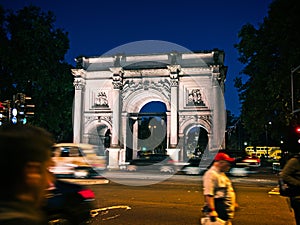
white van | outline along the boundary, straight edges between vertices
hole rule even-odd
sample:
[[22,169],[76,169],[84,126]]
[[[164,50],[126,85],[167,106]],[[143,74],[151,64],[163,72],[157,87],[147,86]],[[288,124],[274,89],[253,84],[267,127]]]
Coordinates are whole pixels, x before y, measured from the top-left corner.
[[87,178],[99,174],[97,173],[105,169],[106,169],[106,157],[103,153],[101,154],[99,150],[98,146],[89,144],[79,143],[61,143],[53,145],[53,160],[56,164],[49,170],[58,176],[65,176],[77,178]]

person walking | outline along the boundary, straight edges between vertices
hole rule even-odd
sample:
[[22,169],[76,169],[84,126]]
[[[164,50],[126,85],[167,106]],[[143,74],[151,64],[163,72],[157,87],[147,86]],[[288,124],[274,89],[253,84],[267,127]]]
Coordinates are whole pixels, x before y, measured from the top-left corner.
[[2,183],[0,186],[0,225],[44,225],[48,224],[45,216],[41,208],[45,202],[46,189],[54,183],[54,176],[48,171],[48,167],[52,165],[51,152],[51,148],[54,143],[52,135],[45,130],[41,128],[30,125],[11,124],[11,125],[0,126],[0,176]]
[[225,173],[229,170],[231,165],[235,160],[225,153],[219,151],[215,157],[212,165],[205,173],[203,177],[203,191],[205,203],[204,209],[205,207],[212,221],[218,218],[227,222],[224,224],[230,225],[232,224],[231,220],[233,219],[236,205],[236,195],[231,182]]
[[[283,168],[279,175],[280,177],[281,178],[289,184],[298,188],[299,191],[300,187],[300,153],[298,153],[287,161],[287,162]],[[297,225],[300,225],[300,195],[298,196],[294,196],[290,197],[290,201],[292,209],[293,209],[296,222]]]

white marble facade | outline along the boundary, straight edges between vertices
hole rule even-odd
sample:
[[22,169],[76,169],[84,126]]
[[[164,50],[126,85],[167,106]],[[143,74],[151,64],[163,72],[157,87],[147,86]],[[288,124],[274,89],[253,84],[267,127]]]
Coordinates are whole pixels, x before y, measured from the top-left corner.
[[[126,162],[126,146],[131,145],[132,153],[132,158],[135,158],[139,147],[137,143],[137,126],[133,125],[132,131],[130,130],[129,119],[133,121],[138,120],[140,110],[145,104],[155,101],[164,103],[166,107],[166,121],[167,151],[175,160],[182,161],[186,155],[186,142],[189,131],[194,127],[201,127],[207,132],[208,142],[207,149],[214,150],[224,146],[225,122],[225,106],[223,94],[227,68],[224,64],[224,52],[218,50],[195,53],[183,53],[173,52],[143,55],[118,55],[94,57],[79,59],[82,67],[81,69],[73,69],[75,93],[73,118],[74,142],[79,143],[103,144],[105,136],[109,133],[110,145],[102,148],[109,153],[109,168],[117,168]],[[132,140],[128,141],[128,132],[131,132]]]

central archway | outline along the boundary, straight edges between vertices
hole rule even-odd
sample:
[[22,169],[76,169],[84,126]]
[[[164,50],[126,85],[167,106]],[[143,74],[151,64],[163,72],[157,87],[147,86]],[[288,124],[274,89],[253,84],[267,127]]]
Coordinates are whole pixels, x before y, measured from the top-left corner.
[[[159,101],[153,101],[144,105],[138,114],[142,117],[141,118],[138,131],[139,149],[138,155],[158,153],[159,154],[166,154],[167,142],[167,135],[166,131],[167,123],[167,114],[166,116],[167,109],[165,104]],[[153,136],[153,138],[149,137]]]
[[166,154],[167,142],[167,110],[166,106],[163,102],[159,101],[152,101],[143,105],[138,113],[132,113],[128,114],[129,133],[127,131],[126,152],[126,161],[143,156],[144,155],[157,153],[158,154]]

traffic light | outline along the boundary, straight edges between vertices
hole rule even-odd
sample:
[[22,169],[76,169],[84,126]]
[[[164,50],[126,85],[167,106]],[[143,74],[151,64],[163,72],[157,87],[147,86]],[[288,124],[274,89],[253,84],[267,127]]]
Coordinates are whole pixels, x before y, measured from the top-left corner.
[[25,96],[25,118],[32,117],[33,117],[35,113],[34,112],[35,105],[31,103],[31,97],[27,96]]
[[11,112],[12,117],[11,118],[11,122],[15,124],[15,123],[19,123],[26,124],[28,121],[28,117],[32,117],[34,114],[33,108],[36,106],[28,102],[31,100],[31,97],[27,96],[23,93],[17,93],[17,94],[13,96],[13,106]]
[[3,102],[0,102],[0,126],[8,122],[9,116],[10,101],[7,100]]
[[298,133],[300,136],[300,125],[299,125],[295,127],[295,131],[297,135]]
[[3,113],[5,108],[2,104],[2,102],[0,102],[0,127],[3,123],[4,115]]
[[25,98],[26,98],[25,94],[21,93],[19,93],[17,94],[18,104],[18,113],[17,111],[18,117],[18,122],[24,124],[26,124],[27,120],[25,116]]
[[295,131],[298,144],[300,144],[300,125],[298,125],[295,127]]

